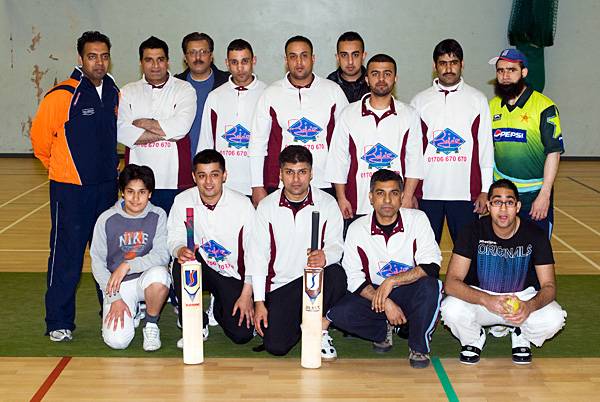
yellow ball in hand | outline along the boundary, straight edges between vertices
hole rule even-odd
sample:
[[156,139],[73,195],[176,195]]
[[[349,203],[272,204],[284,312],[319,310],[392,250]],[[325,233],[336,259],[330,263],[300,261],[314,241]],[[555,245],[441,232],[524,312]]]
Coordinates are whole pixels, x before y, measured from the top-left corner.
[[511,297],[505,302],[505,306],[507,311],[507,313],[511,313],[513,314],[515,313],[519,310],[520,306],[520,300],[516,297]]

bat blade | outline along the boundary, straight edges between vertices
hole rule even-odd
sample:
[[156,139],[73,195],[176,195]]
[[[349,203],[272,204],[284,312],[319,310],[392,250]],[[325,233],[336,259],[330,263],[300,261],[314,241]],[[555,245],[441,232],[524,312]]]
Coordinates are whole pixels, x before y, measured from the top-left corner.
[[[204,362],[202,323],[203,318],[201,264],[195,260],[182,264],[181,271],[182,295],[181,306],[183,342],[183,359],[185,364],[200,364]],[[194,233],[194,208],[186,208],[186,219],[185,223],[187,236],[187,248],[193,251],[195,250]]]
[[[303,283],[302,324],[301,355],[301,366],[305,368],[317,368],[321,367],[322,310],[323,288],[323,268],[312,268],[307,266],[304,271]],[[311,250],[318,249],[319,211],[313,211],[312,219],[311,242]]]

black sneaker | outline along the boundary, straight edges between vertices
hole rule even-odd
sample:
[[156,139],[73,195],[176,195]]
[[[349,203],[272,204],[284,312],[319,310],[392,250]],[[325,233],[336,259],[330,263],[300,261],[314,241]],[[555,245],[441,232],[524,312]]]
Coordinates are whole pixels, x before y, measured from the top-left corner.
[[486,339],[485,331],[481,328],[480,334],[480,338],[472,344],[468,345],[462,346],[461,351],[459,355],[459,359],[461,363],[470,365],[477,364],[480,360],[481,352],[485,343]]
[[525,339],[519,327],[516,327],[511,335],[512,345],[512,359],[513,363],[523,365],[530,364],[532,361],[532,354],[531,350],[530,343],[527,339]]
[[388,322],[387,326],[387,330],[386,337],[382,342],[373,342],[373,351],[377,353],[386,353],[390,351],[393,347],[393,328]]

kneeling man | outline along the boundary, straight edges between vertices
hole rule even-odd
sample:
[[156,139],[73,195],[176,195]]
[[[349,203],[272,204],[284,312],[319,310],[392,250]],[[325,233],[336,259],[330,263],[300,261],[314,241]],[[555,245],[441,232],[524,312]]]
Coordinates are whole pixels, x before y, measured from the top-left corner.
[[[350,225],[345,242],[342,264],[347,274],[349,293],[326,314],[333,325],[347,332],[375,342],[374,346],[386,343],[386,337],[391,338],[391,332],[387,328],[409,323],[408,343],[410,365],[414,368],[426,368],[429,364],[430,340],[436,325],[440,306],[442,286],[438,279],[441,260],[441,253],[426,215],[421,210],[401,208],[403,189],[402,179],[398,174],[382,168],[371,176],[369,198],[374,211],[358,219]],[[387,339],[388,350],[391,346],[391,339]]]
[[460,234],[454,248],[445,283],[445,291],[447,295],[442,304],[442,319],[462,345],[459,358],[462,363],[473,364],[477,363],[486,340],[486,335],[483,327],[490,327],[490,333],[497,337],[512,333],[512,361],[517,364],[529,364],[532,359],[530,342],[539,347],[547,340],[551,338],[564,326],[566,313],[555,300],[556,290],[553,253],[550,242],[544,231],[530,221],[519,218],[518,214],[521,207],[517,187],[510,180],[502,179],[490,185],[487,204],[490,214],[473,223]]
[[146,301],[146,323],[143,329],[143,350],[154,351],[161,347],[160,332],[157,324],[161,310],[167,296],[171,281],[167,266],[169,262],[169,255],[167,247],[167,217],[162,209],[153,205],[149,200],[155,187],[154,174],[149,167],[130,164],[124,168],[119,177],[119,185],[123,199],[117,201],[115,205],[100,215],[95,226],[90,252],[92,260],[92,271],[95,279],[104,292],[102,336],[106,344],[114,349],[126,349],[133,339],[137,322],[134,318],[137,312],[139,302]]

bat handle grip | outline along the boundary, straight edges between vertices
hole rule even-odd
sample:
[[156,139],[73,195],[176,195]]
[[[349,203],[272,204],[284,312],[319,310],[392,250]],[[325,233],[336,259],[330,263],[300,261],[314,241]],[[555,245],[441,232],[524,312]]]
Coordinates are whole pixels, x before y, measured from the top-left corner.
[[318,247],[319,227],[319,219],[320,215],[318,211],[313,211],[312,214],[312,218],[311,239],[311,250],[316,250],[320,247]]

